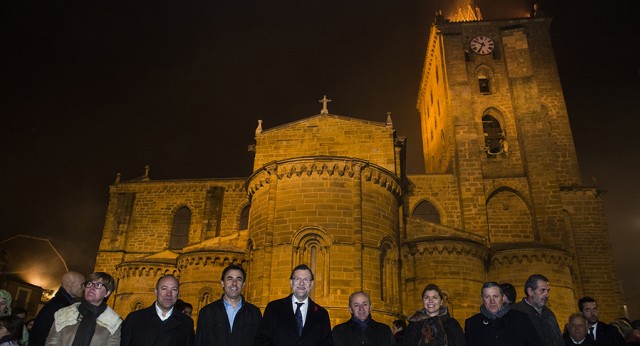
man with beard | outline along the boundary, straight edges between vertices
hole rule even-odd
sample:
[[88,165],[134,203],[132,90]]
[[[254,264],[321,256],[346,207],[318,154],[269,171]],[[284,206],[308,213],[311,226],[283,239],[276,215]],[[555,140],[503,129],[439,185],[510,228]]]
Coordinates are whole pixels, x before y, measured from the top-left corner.
[[304,264],[294,267],[289,280],[292,294],[284,298],[269,302],[265,310],[264,316],[260,324],[254,345],[261,346],[333,346],[329,316],[327,310],[317,304],[309,298],[309,294],[314,284],[314,277],[310,268]]
[[370,315],[371,311],[371,303],[369,295],[361,291],[350,294],[349,301],[349,310],[353,317],[347,322],[337,325],[332,331],[334,346],[370,345],[381,346],[395,346],[396,342],[390,328],[386,325],[373,320]]
[[588,335],[600,344],[604,346],[627,346],[622,336],[615,327],[599,321],[599,315],[597,303],[593,298],[586,296],[578,300],[578,306],[580,311],[588,323],[588,330],[587,328]]
[[180,345],[189,346],[193,345],[194,339],[194,332],[193,319],[174,308],[179,294],[179,282],[177,278],[172,275],[165,275],[158,280],[154,291],[157,298],[153,305],[147,308],[130,313],[122,324],[122,331],[121,346],[136,346],[169,345],[176,346]]
[[222,271],[221,283],[224,293],[220,299],[203,307],[198,314],[198,324],[196,334],[196,346],[216,345],[221,346],[252,346],[262,316],[260,310],[254,305],[246,301],[242,295],[242,291],[246,283],[246,272],[240,265],[231,264]]
[[512,309],[527,313],[530,319],[543,342],[541,345],[552,346],[560,346],[564,345],[564,340],[561,334],[555,314],[548,308],[546,307],[549,297],[550,290],[549,281],[546,277],[540,274],[534,274],[529,277],[525,283],[524,289],[526,297],[520,302],[513,305]]
[[536,346],[543,344],[527,315],[519,311],[511,309],[509,304],[505,304],[505,296],[500,285],[495,282],[487,282],[482,286],[481,293],[482,303],[479,313],[466,320],[465,325],[466,346]]

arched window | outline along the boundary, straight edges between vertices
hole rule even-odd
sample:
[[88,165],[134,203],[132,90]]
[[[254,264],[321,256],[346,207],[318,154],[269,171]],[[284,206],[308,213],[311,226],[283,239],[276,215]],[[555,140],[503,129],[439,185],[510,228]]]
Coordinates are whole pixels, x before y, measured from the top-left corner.
[[421,201],[414,209],[412,215],[415,218],[421,219],[429,222],[436,223],[440,224],[441,222],[440,215],[437,209],[430,202],[426,201]]
[[191,212],[188,207],[184,207],[179,208],[175,214],[174,217],[170,240],[169,249],[176,250],[181,249],[188,244],[189,240],[189,232],[191,217]]
[[329,293],[329,253],[331,241],[330,237],[324,230],[313,228],[305,228],[295,233],[292,240],[295,261],[294,266],[303,263],[308,264],[314,274],[314,281],[315,281],[313,293],[314,297],[322,297]]
[[485,141],[485,148],[484,148],[488,155],[497,155],[503,152],[504,150],[505,133],[501,126],[500,122],[494,117],[490,115],[484,115],[482,118],[482,122],[483,130]]
[[240,217],[239,228],[240,230],[244,230],[248,228],[249,215],[250,209],[250,205],[247,205],[242,209]]

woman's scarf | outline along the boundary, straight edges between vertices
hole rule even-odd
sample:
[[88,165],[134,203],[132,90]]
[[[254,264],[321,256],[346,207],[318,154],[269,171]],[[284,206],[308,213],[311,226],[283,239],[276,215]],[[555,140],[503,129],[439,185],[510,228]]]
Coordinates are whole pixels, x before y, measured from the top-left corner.
[[104,302],[100,305],[96,306],[85,301],[82,301],[78,307],[79,312],[82,317],[74,338],[72,346],[89,346],[92,338],[95,332],[97,317],[105,311],[107,307],[106,303]]
[[498,318],[502,318],[503,316],[507,314],[510,309],[510,308],[509,304],[505,303],[506,304],[503,304],[500,310],[499,310],[494,314],[492,313],[483,305],[480,306],[480,310],[483,316],[491,320],[494,320]]
[[421,336],[418,346],[448,346],[448,341],[442,322],[449,318],[447,307],[441,307],[438,312],[438,315],[433,317],[428,314],[425,309],[419,311],[408,319],[412,322],[422,322]]

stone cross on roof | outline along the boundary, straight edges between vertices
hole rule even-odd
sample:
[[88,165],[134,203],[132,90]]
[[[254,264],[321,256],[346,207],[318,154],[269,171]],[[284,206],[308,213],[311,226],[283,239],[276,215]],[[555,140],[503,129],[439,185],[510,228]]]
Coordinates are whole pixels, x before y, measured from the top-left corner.
[[319,100],[319,102],[323,104],[323,107],[320,114],[329,114],[328,112],[327,103],[332,101],[329,98],[328,100],[325,94],[323,98],[323,99]]

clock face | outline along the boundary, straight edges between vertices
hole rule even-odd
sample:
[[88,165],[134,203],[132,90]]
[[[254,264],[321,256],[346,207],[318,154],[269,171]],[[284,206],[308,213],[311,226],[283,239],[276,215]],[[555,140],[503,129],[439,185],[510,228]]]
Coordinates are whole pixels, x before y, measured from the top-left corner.
[[470,43],[470,47],[475,54],[484,55],[489,54],[493,51],[495,47],[495,43],[490,37],[486,36],[477,36],[472,39]]

